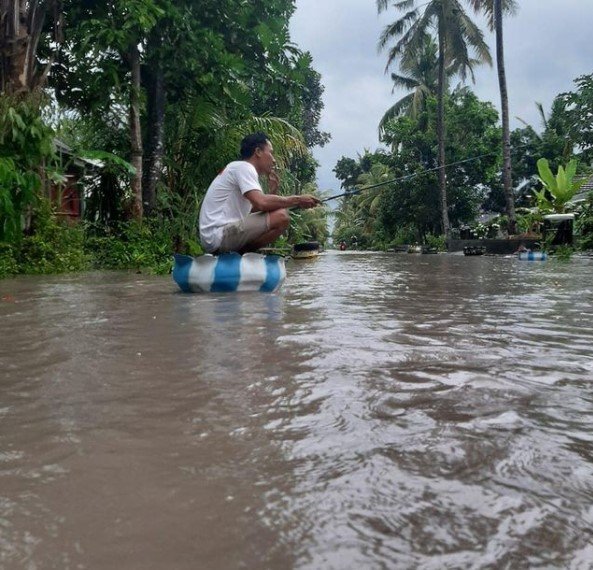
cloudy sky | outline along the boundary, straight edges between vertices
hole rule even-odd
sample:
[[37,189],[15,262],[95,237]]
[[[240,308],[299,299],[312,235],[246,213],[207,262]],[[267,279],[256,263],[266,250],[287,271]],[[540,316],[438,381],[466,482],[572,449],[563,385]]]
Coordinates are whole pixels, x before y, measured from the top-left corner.
[[[403,92],[391,93],[391,80],[384,73],[386,55],[377,51],[378,36],[385,25],[397,17],[395,9],[377,16],[375,0],[296,0],[297,9],[291,23],[291,38],[302,50],[312,52],[315,69],[321,73],[325,91],[323,99],[325,104],[320,127],[332,134],[332,140],[323,148],[314,149],[314,154],[319,162],[318,179],[321,190],[339,190],[339,183],[331,172],[340,156],[356,157],[357,153],[378,148],[377,125],[383,114]],[[517,15],[505,21],[505,53],[510,104],[511,128],[521,126],[517,116],[539,129],[542,125],[534,102],[541,102],[548,111],[553,99],[559,93],[574,89],[573,80],[580,75],[593,72],[593,0],[519,0],[520,7]],[[476,71],[476,84],[472,87],[481,99],[491,101],[499,108],[498,80],[494,68],[482,67]],[[494,38],[489,32],[486,36],[494,58]]]

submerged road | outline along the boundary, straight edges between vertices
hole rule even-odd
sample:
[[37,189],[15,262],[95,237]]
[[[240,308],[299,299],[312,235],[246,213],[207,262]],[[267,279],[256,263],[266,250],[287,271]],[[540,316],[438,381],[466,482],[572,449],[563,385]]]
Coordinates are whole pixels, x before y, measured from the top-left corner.
[[593,547],[593,260],[529,263],[512,258],[328,252],[313,260],[288,262],[286,283],[279,294],[181,295],[170,278],[106,272],[63,276],[28,277],[0,281],[0,569],[217,569],[532,568],[592,568]]

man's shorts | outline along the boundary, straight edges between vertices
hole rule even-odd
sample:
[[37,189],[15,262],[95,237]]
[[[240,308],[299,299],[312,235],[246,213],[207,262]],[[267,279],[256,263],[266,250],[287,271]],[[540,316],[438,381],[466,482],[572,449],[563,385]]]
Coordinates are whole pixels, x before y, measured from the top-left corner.
[[220,247],[218,248],[217,253],[224,253],[233,251],[238,252],[242,250],[246,245],[256,240],[269,230],[269,213],[265,212],[258,212],[249,215],[243,220],[225,226],[223,230],[223,235]]

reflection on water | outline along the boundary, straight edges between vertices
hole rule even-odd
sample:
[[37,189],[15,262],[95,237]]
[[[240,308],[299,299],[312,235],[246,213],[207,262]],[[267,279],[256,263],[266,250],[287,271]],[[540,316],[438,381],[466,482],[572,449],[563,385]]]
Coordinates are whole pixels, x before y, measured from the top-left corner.
[[315,260],[290,262],[285,287],[279,295],[250,294],[184,295],[167,278],[108,273],[0,281],[0,568],[174,568],[178,569],[277,568],[590,568],[593,560],[593,436],[590,429],[593,413],[593,262],[583,259],[529,265],[511,258],[345,253],[328,253]]

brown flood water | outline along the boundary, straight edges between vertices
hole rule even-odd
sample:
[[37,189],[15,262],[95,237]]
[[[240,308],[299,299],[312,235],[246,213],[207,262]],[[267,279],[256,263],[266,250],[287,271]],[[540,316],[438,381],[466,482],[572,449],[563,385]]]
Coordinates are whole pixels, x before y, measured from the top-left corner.
[[593,260],[530,263],[508,258],[328,252],[314,261],[289,261],[287,282],[278,296],[258,293],[197,295],[179,294],[170,278],[114,273],[24,278],[0,281],[0,569],[208,569],[296,569],[593,568]]

